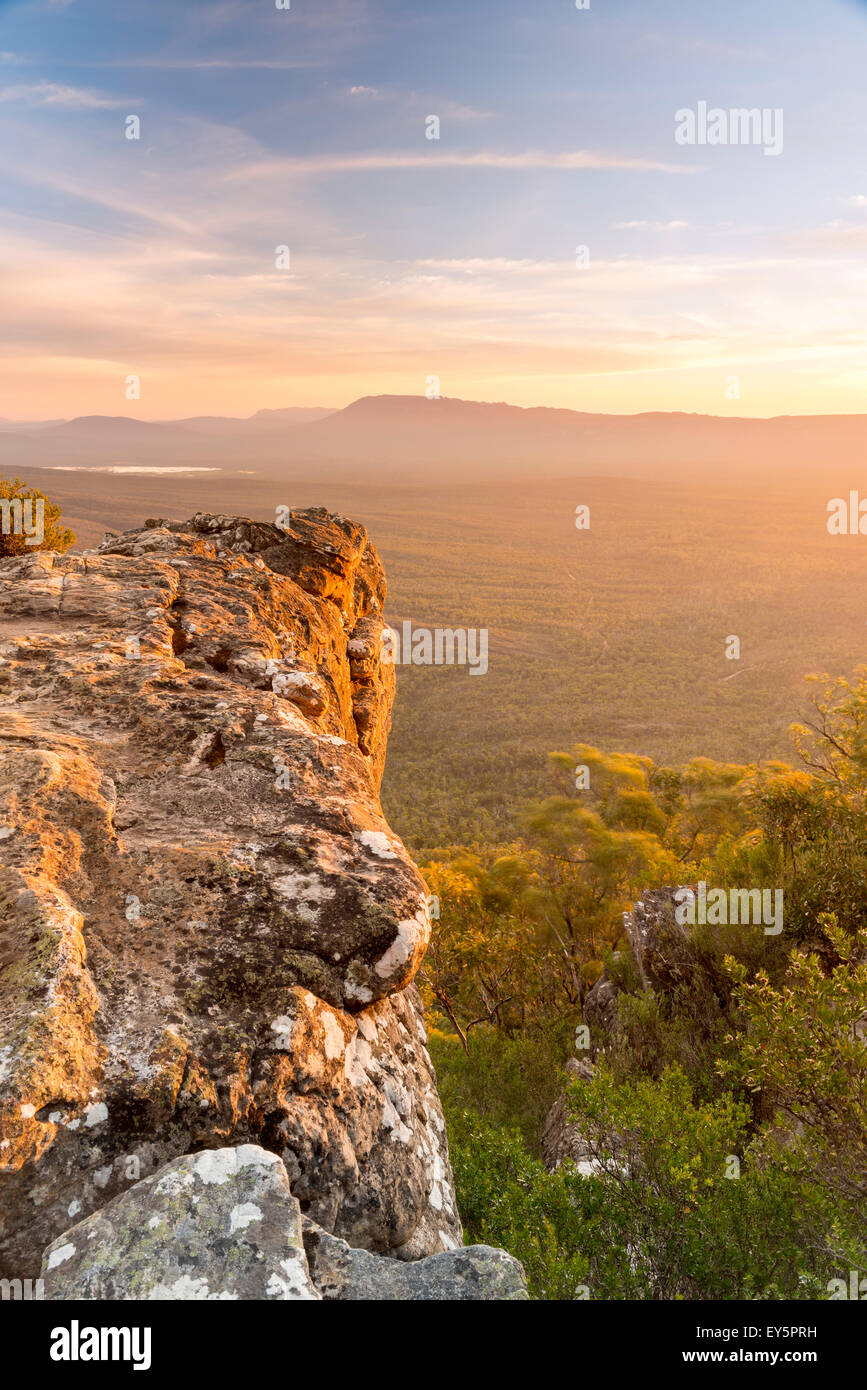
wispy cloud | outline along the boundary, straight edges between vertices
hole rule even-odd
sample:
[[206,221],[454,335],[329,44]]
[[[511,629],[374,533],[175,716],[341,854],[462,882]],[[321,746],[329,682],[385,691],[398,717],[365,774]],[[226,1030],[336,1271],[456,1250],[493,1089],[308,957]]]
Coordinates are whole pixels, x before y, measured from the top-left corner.
[[[822,40],[813,42],[815,0],[767,0],[747,34],[733,32],[725,17],[670,3],[655,7],[646,39],[630,5],[609,7],[607,24],[522,0],[484,0],[478,16],[385,0],[334,0],[277,11],[272,0],[216,0],[5,4],[0,0],[0,183],[0,380],[32,415],[124,410],[123,381],[130,370],[146,374],[145,414],[186,414],[215,406],[249,414],[262,403],[421,389],[428,371],[442,371],[447,394],[612,408],[705,408],[721,400],[724,362],[743,377],[748,408],[863,408],[867,303],[867,121],[848,6],[830,6]],[[704,95],[724,103],[783,105],[799,112],[802,134],[768,184],[760,164],[723,150],[675,147],[670,113]],[[847,141],[822,140],[834,70],[833,121],[845,121]],[[143,140],[125,141],[120,115],[143,110]],[[443,122],[440,142],[423,138],[428,112]],[[275,247],[291,243],[292,270],[275,265]],[[586,264],[575,262],[578,243],[590,250]]]
[[358,83],[337,95],[365,99],[371,102],[388,102],[408,116],[431,113],[438,115],[442,120],[456,123],[491,120],[495,114],[492,110],[483,109],[447,98],[441,93],[422,92],[391,87],[377,87]]
[[163,206],[159,199],[149,199],[114,188],[107,182],[101,186],[84,174],[78,176],[65,174],[58,169],[41,169],[36,165],[18,161],[5,152],[0,152],[0,169],[5,174],[37,187],[42,187],[117,214],[188,236],[201,236],[201,223],[174,213],[171,209]]
[[31,105],[46,105],[77,109],[115,109],[123,104],[116,100],[107,98],[89,90],[51,82],[45,81],[33,84],[17,84],[0,90],[0,102],[20,102]]
[[664,50],[667,56],[674,54],[738,60],[759,59],[764,55],[759,47],[741,45],[700,37],[674,36],[669,32],[644,34],[639,41],[640,45],[656,49]]
[[686,229],[689,225],[686,221],[674,220],[666,222],[641,220],[619,221],[613,224],[613,230],[648,230],[656,232],[679,230]]
[[127,57],[114,59],[108,62],[87,62],[87,67],[191,71],[212,70],[255,70],[294,71],[320,66],[319,63],[300,60],[251,58],[149,57]]
[[286,174],[314,175],[331,173],[410,169],[449,169],[453,168],[517,170],[543,169],[562,170],[612,170],[690,174],[700,172],[699,167],[628,156],[602,155],[586,151],[549,152],[533,151],[514,153],[487,151],[445,153],[422,151],[418,153],[329,154],[272,159],[240,167],[229,172],[227,178],[240,181]]
[[441,103],[437,109],[437,114],[451,121],[463,121],[486,120],[492,119],[495,113],[491,111],[479,109],[469,105],[450,102]]

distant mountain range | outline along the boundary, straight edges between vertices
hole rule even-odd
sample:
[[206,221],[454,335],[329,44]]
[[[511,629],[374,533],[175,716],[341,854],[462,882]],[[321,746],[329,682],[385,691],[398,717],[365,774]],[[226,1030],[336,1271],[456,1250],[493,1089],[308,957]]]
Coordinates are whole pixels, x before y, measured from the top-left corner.
[[207,467],[275,476],[371,477],[409,481],[585,474],[701,479],[770,472],[781,475],[827,470],[830,486],[858,485],[867,451],[867,415],[787,416],[764,419],[673,413],[648,413],[625,416],[409,396],[365,397],[340,410],[293,408],[259,411],[248,419],[213,416],[152,422],[127,417],[85,416],[66,421],[26,422],[0,421],[0,471],[25,474],[27,467],[98,468],[124,466]]

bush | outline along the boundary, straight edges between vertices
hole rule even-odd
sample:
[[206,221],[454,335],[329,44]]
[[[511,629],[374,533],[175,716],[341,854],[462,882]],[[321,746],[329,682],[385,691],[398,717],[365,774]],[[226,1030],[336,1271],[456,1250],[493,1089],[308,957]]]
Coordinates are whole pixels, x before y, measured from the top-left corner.
[[[821,678],[810,718],[795,731],[804,771],[779,763],[738,766],[697,758],[681,769],[655,768],[648,759],[604,754],[586,745],[553,759],[565,791],[531,810],[525,840],[504,849],[458,851],[430,867],[444,909],[420,983],[438,1022],[455,1030],[431,1037],[454,1159],[459,1204],[470,1238],[504,1246],[524,1262],[536,1298],[575,1299],[585,1283],[592,1299],[797,1299],[827,1297],[829,1280],[867,1269],[867,935],[861,930],[867,911],[867,667],[852,680]],[[753,926],[705,924],[691,928],[662,984],[647,991],[618,921],[642,888],[701,881],[734,887],[783,889],[786,933],[769,937]],[[546,1115],[562,1084],[560,1065],[576,1049],[573,1033],[601,958],[618,993],[616,1027],[592,1041],[602,1050],[594,1079],[570,1082],[569,1105],[597,1171],[584,1178],[568,1163],[549,1175],[537,1157]],[[593,770],[593,790],[574,797],[574,771],[583,763]]]
[[546,1300],[805,1299],[826,1297],[828,1280],[840,1274],[839,1251],[819,1249],[811,1233],[832,1228],[834,1223],[822,1193],[784,1162],[778,1165],[754,1149],[749,1137],[749,1109],[729,1098],[695,1106],[685,1075],[671,1068],[658,1083],[645,1080],[623,1087],[603,1072],[592,1082],[574,1081],[570,1094],[578,1121],[600,1168],[595,1176],[584,1177],[567,1161],[553,1174],[529,1153],[517,1128],[503,1128],[464,1109],[448,1113],[451,1155],[466,1240],[502,1247],[523,1262],[532,1298]]
[[540,1300],[570,1300],[586,1297],[588,1263],[580,1248],[586,1225],[572,1200],[570,1180],[564,1174],[548,1174],[541,1163],[528,1154],[518,1131],[501,1130],[463,1111],[450,1117],[450,1147],[460,1210],[465,1224],[465,1238],[468,1243],[482,1243],[504,1248],[521,1261],[526,1273],[531,1297]]
[[562,1061],[571,1049],[572,1040],[565,1029],[553,1029],[541,1036],[510,1038],[492,1028],[473,1029],[469,1054],[465,1053],[455,1035],[431,1029],[429,1040],[431,1056],[435,1064],[442,1103],[448,1114],[471,1110],[483,1120],[498,1127],[517,1131],[530,1152],[537,1152],[548,1112],[560,1092]]
[[23,555],[39,550],[54,550],[64,554],[77,539],[72,531],[60,524],[61,506],[50,502],[40,490],[34,487],[29,487],[18,478],[11,480],[0,479],[0,498],[10,502],[14,499],[35,504],[41,500],[43,506],[41,539],[33,544],[35,522],[35,506],[31,510],[31,519],[26,524],[27,535],[19,520],[17,526],[11,508],[9,518],[3,517],[3,527],[0,531],[0,557]]
[[[737,1053],[720,1061],[721,1074],[761,1095],[776,1122],[763,1131],[757,1142],[776,1165],[799,1174],[825,1194],[835,1213],[835,1235],[826,1246],[862,1269],[867,1268],[867,1034],[867,930],[850,937],[830,914],[819,919],[824,957],[831,951],[836,958],[830,971],[818,952],[794,951],[785,982],[776,986],[761,970],[752,980],[734,960],[727,963],[738,985],[736,998],[742,1035]],[[813,1238],[822,1243],[824,1233],[817,1231]]]
[[[594,1297],[660,1299],[777,1299],[821,1296],[834,1271],[829,1260],[809,1248],[808,1233],[827,1219],[821,1193],[787,1168],[766,1157],[760,1163],[750,1141],[751,1108],[727,1094],[709,1103],[695,1105],[689,1080],[678,1068],[668,1068],[657,1082],[645,1078],[623,1085],[602,1069],[591,1082],[571,1081],[568,1093],[572,1114],[597,1165],[597,1176],[577,1180],[576,1203],[594,1226],[583,1235],[583,1248],[590,1258],[590,1282]],[[617,1284],[611,1285],[611,1250],[628,1252],[628,1268],[617,1271]]]

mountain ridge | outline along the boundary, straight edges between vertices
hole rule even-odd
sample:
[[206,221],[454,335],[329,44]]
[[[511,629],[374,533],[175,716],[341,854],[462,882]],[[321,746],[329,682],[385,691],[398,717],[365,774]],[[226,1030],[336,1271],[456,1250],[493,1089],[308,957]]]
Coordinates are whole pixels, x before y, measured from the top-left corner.
[[196,416],[174,421],[147,421],[128,416],[80,416],[57,425],[0,430],[0,470],[20,472],[28,467],[82,467],[118,464],[207,465],[229,470],[252,468],[264,476],[297,476],[314,468],[318,476],[334,479],[358,474],[392,480],[453,481],[546,474],[553,477],[594,474],[658,479],[751,477],[758,471],[783,478],[789,469],[814,475],[832,459],[842,475],[860,465],[867,448],[867,415],[749,417],[660,412],[613,415],[542,406],[527,407],[450,398],[383,395],[362,397],[342,409],[310,416],[263,410],[248,418]]

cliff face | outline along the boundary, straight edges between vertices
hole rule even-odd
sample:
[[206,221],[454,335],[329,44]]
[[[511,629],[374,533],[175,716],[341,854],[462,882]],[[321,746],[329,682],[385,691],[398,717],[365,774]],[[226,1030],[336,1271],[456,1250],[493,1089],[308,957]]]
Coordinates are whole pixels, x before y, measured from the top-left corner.
[[59,1233],[183,1153],[253,1142],[280,1156],[304,1215],[357,1247],[414,1259],[461,1243],[443,1123],[413,979],[430,934],[426,887],[403,846],[384,821],[378,798],[393,692],[393,670],[378,660],[386,579],[363,527],[319,510],[293,513],[287,528],[201,514],[184,523],[154,521],[81,557],[41,552],[0,562],[0,1147],[0,1271],[16,1278],[38,1274],[41,1252]]

